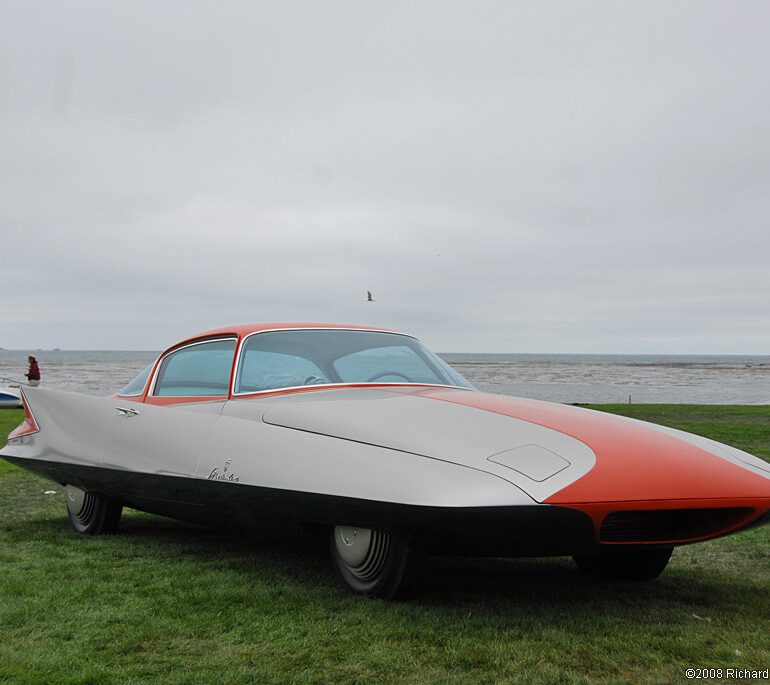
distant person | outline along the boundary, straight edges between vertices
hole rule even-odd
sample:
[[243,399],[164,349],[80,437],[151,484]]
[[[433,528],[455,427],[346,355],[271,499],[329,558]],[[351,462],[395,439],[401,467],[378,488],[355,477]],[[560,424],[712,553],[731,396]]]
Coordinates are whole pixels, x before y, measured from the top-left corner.
[[29,364],[29,368],[27,373],[25,374],[28,379],[30,386],[38,386],[41,378],[40,371],[37,361],[35,357],[29,354],[28,360]]

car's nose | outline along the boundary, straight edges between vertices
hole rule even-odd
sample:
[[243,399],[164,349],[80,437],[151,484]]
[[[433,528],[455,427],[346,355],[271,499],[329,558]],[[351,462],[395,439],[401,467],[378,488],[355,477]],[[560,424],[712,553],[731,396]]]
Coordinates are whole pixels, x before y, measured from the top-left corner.
[[585,440],[596,454],[596,464],[587,474],[548,498],[547,502],[552,504],[619,501],[662,501],[719,499],[724,501],[770,498],[770,475],[737,459],[730,459],[728,454],[710,450],[707,445],[697,444],[639,422],[616,423],[599,418],[594,426],[586,426],[580,439]]
[[608,544],[680,543],[713,538],[742,528],[767,516],[770,509],[770,478],[764,475],[764,470],[731,455],[727,447],[716,444],[709,450],[709,441],[681,436],[638,422],[624,422],[621,433],[610,430],[610,423],[591,437],[591,446],[596,455],[596,464],[586,475],[549,497],[545,503],[579,509],[590,516],[594,523],[597,542]]

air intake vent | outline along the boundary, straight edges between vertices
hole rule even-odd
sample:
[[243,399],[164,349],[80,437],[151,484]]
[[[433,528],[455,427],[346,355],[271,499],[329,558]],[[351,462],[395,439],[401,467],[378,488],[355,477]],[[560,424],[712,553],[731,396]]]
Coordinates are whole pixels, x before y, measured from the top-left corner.
[[684,509],[643,511],[622,511],[612,512],[606,516],[601,526],[600,541],[605,542],[681,542],[711,537],[738,527],[754,513],[753,509],[745,507],[737,508]]

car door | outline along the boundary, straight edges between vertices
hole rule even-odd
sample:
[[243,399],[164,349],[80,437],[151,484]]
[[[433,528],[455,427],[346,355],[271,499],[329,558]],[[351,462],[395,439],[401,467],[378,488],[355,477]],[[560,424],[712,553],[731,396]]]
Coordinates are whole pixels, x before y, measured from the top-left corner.
[[[172,501],[199,503],[200,499],[195,478],[207,439],[229,395],[230,381],[237,339],[233,335],[194,341],[171,350],[162,356],[154,375],[144,405],[130,402],[116,405],[117,421],[113,418],[112,429],[115,447],[123,446],[134,455],[129,460],[145,475],[135,482],[128,473],[123,474],[123,491],[142,497],[157,497]],[[126,457],[120,453],[117,458],[125,463]]]

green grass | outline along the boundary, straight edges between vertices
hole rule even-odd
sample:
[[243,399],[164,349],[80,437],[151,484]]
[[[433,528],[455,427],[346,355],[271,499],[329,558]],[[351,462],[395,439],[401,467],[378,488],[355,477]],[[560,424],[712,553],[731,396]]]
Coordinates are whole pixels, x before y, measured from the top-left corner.
[[[67,528],[62,488],[0,461],[0,682],[19,683],[529,683],[684,683],[686,667],[768,668],[770,660],[770,525],[707,543],[678,548],[664,576],[651,583],[599,583],[583,577],[567,559],[505,560],[440,559],[431,566],[432,580],[410,601],[391,603],[354,598],[337,587],[324,543],[280,529],[248,537],[225,534],[127,510],[119,535],[94,539],[78,536]],[[690,430],[737,446],[770,460],[770,407],[659,406],[623,405],[600,408]],[[21,422],[21,411],[1,410],[0,436]]]

